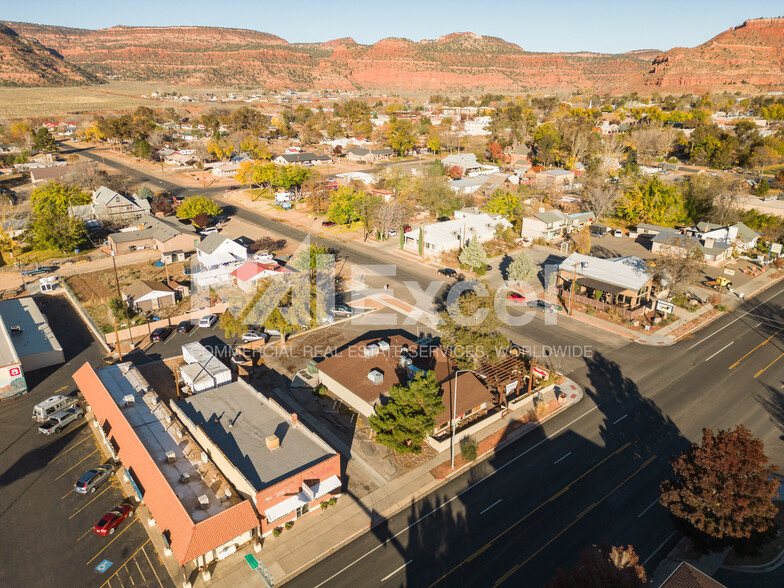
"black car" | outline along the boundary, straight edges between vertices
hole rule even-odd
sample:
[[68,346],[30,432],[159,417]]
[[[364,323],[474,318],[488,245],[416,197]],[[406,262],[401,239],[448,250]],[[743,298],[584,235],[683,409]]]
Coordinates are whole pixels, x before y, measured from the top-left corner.
[[178,333],[187,333],[191,330],[193,325],[190,321],[186,320],[180,322],[177,326],[176,331]]
[[438,273],[444,275],[448,277],[457,277],[457,271],[451,268],[442,268],[438,270]]
[[446,222],[450,220],[452,220],[447,216],[441,216],[436,219],[438,223],[439,222]]
[[488,264],[486,264],[486,271],[491,271],[493,269],[492,265]]
[[156,329],[151,333],[150,338],[152,342],[157,342],[165,340],[170,333],[171,329],[167,327],[162,327]]

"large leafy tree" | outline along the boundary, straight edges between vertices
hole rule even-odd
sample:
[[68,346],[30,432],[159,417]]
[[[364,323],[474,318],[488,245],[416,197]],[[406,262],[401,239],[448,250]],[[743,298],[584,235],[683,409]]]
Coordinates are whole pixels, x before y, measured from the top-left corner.
[[66,185],[55,182],[51,182],[33,190],[31,195],[32,215],[30,226],[30,234],[37,247],[44,248],[53,248],[63,251],[69,251],[80,245],[85,240],[85,228],[83,222],[68,215],[69,206],[88,204],[91,200],[90,195],[84,192],[76,186]]
[[389,400],[386,405],[376,405],[375,414],[369,417],[370,426],[376,433],[376,440],[399,453],[420,453],[422,442],[432,431],[435,425],[435,417],[445,409],[441,399],[440,386],[433,371],[419,373],[407,386],[395,385],[390,389]]
[[671,226],[677,223],[682,223],[688,220],[686,201],[680,191],[676,186],[663,183],[657,176],[639,181],[626,191],[625,195],[618,203],[617,208],[620,215],[631,223],[650,223]]
[[715,435],[711,429],[704,429],[702,442],[694,444],[679,456],[670,460],[677,479],[661,483],[661,503],[676,517],[708,537],[720,540],[736,541],[767,532],[772,528],[777,510],[772,501],[777,494],[779,482],[771,477],[776,471],[776,467],[769,464],[762,441],[754,437],[746,427],[739,425],[733,430],[719,430]]
[[343,186],[334,191],[330,199],[327,214],[329,220],[338,224],[349,224],[359,219],[359,216],[356,205],[357,201],[361,199],[364,193],[349,186]]
[[177,209],[176,216],[183,219],[191,219],[199,214],[203,213],[209,216],[219,215],[222,209],[211,199],[202,195],[197,195],[186,198]]
[[462,249],[457,258],[462,265],[475,269],[481,268],[486,264],[487,258],[486,253],[480,242],[476,239],[471,239]]
[[387,132],[387,140],[391,148],[399,155],[403,155],[415,146],[416,140],[411,122],[407,120],[393,119],[389,124]]
[[312,174],[311,170],[300,165],[291,165],[289,166],[282,166],[277,169],[277,176],[274,181],[276,185],[287,190],[293,189],[297,196],[300,192],[303,184],[310,178]]
[[561,160],[561,148],[563,139],[560,133],[556,127],[549,123],[544,123],[537,128],[533,137],[534,147],[536,159],[540,162],[546,165],[552,165]]
[[218,137],[214,139],[210,139],[207,143],[207,149],[208,153],[217,159],[223,161],[228,160],[234,152],[234,145],[225,137]]
[[647,585],[645,570],[639,563],[639,558],[630,544],[628,547],[604,545],[600,547],[596,546],[583,551],[580,562],[573,570],[569,571],[558,569],[554,578],[547,584],[545,588],[571,588],[575,587],[586,588],[641,588]]
[[53,152],[59,150],[59,146],[49,130],[45,127],[42,126],[33,132],[33,148],[43,152]]
[[490,197],[483,209],[490,213],[499,214],[510,220],[514,219],[520,215],[522,206],[521,200],[519,195],[502,189],[497,189]]

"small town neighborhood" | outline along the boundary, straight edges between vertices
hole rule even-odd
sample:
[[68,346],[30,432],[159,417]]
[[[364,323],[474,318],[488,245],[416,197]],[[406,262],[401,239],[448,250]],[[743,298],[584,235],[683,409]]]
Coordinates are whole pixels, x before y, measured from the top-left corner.
[[[133,107],[9,117],[0,105],[0,385],[0,500],[8,565],[0,574],[6,585],[233,587],[398,585],[403,586],[781,586],[783,565],[784,361],[781,312],[784,305],[784,100],[779,83],[746,82],[718,91],[619,91],[433,92],[404,93],[312,84],[172,86],[148,79],[134,87],[87,66],[70,75],[94,76]],[[432,42],[466,55],[491,40],[460,34]],[[265,56],[308,46],[263,38],[246,47]],[[748,36],[744,51],[779,31],[781,19],[764,19]],[[354,40],[338,40],[334,51],[353,51]]]

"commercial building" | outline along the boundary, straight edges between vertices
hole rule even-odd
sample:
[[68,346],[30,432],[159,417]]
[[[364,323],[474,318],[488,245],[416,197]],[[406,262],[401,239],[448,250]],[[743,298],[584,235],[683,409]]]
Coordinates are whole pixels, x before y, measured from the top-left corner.
[[289,414],[271,399],[265,397],[244,381],[240,380],[218,388],[197,394],[172,404],[172,410],[239,493],[253,502],[259,515],[262,535],[270,534],[273,529],[308,513],[322,502],[338,494],[342,483],[340,477],[340,456],[299,421],[296,414]]
[[64,363],[65,359],[62,348],[51,329],[45,316],[43,315],[32,297],[24,297],[0,301],[0,399],[27,393],[27,388],[24,373],[58,364]]
[[209,351],[200,342],[193,342],[182,346],[183,357],[187,365],[180,369],[181,377],[188,393],[196,393],[211,389],[231,382],[232,378],[231,370]]

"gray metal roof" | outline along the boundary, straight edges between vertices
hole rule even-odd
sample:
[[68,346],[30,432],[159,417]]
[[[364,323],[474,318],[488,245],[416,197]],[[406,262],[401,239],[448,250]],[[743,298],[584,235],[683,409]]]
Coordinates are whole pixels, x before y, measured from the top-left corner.
[[[318,463],[335,453],[331,448],[301,424],[292,428],[290,415],[241,380],[210,390],[201,392],[178,402],[178,406],[193,423],[202,429],[210,439],[254,487],[258,491],[287,478]],[[280,448],[270,451],[265,444],[265,437],[275,434],[280,442]]]
[[118,232],[110,234],[109,237],[114,243],[120,243],[152,238],[161,242],[165,242],[183,233],[189,233],[195,236],[195,232],[192,228],[177,222],[173,222],[160,218],[149,215],[143,215],[136,223],[142,228],[135,230]]
[[[57,340],[46,319],[31,296],[0,301],[0,318],[2,322],[2,326],[16,354],[20,359],[26,356],[54,350],[62,351],[62,347]],[[5,336],[0,338],[0,360],[5,365],[14,361],[13,356],[9,356],[7,346],[1,344]],[[11,329],[14,325],[20,327],[21,332],[11,335]]]
[[206,254],[212,254],[226,241],[231,239],[219,233],[212,233],[206,237],[198,244],[197,249]]

